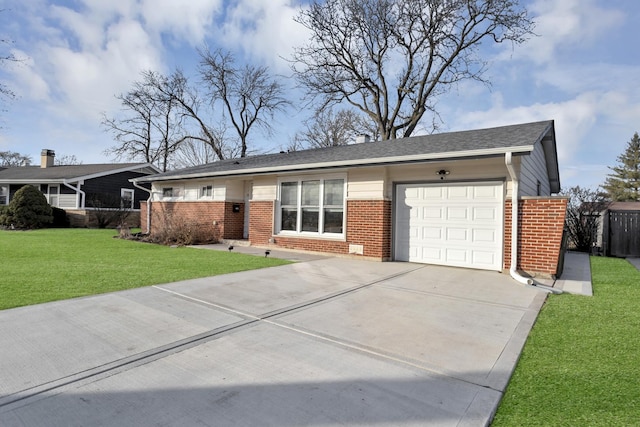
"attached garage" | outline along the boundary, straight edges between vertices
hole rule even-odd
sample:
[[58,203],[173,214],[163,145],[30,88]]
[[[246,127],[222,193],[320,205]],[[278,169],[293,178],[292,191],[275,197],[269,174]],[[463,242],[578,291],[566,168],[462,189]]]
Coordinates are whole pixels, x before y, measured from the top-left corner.
[[461,267],[501,271],[503,267],[503,238],[504,182],[479,182],[475,183],[400,184],[396,185],[395,202],[394,252],[396,260]]

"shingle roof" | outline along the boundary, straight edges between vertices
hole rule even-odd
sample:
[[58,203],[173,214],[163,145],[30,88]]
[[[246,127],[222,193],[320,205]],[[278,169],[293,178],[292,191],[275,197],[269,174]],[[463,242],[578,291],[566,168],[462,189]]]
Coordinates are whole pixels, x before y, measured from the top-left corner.
[[[554,139],[553,120],[475,130],[426,135],[387,141],[364,143],[333,147],[254,156],[238,159],[230,159],[135,179],[135,181],[143,182],[231,175],[245,175],[249,174],[362,165],[387,164],[406,162],[479,156],[500,155],[510,151],[516,153],[526,153],[532,151],[535,143],[546,137]],[[557,169],[557,157],[555,163]]]
[[24,181],[28,180],[39,181],[71,180],[88,176],[97,175],[107,175],[111,172],[122,170],[128,170],[138,167],[142,168],[150,166],[145,163],[122,163],[120,164],[100,164],[70,165],[54,166],[43,168],[38,166],[12,167],[0,170],[0,181]]

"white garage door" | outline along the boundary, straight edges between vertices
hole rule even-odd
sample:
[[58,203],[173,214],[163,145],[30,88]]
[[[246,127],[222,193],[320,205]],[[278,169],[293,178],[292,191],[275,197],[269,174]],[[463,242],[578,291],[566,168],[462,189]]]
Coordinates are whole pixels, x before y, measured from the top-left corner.
[[395,260],[492,270],[502,270],[503,240],[503,183],[489,182],[468,184],[401,184],[396,187],[395,232]]

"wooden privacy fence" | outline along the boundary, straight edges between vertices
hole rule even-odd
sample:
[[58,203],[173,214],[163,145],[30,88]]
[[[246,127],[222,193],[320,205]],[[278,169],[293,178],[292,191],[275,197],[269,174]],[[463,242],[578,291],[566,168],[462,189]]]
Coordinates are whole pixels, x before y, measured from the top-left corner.
[[640,211],[610,211],[606,211],[603,223],[604,227],[603,233],[604,241],[603,240],[604,251],[607,256],[622,257],[640,257]]

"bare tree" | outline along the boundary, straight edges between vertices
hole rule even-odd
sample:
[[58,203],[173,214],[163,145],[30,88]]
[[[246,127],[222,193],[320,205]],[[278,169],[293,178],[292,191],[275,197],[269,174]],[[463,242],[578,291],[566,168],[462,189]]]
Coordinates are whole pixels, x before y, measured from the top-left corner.
[[295,134],[294,139],[301,146],[308,148],[321,148],[348,144],[353,143],[358,135],[367,135],[375,140],[377,135],[375,134],[376,126],[372,126],[371,122],[367,122],[363,117],[351,110],[342,109],[335,112],[331,109],[324,109],[318,111],[313,117],[305,122],[305,128]]
[[113,134],[115,139],[120,144],[107,149],[108,153],[114,154],[117,158],[142,159],[146,162],[158,165],[165,172],[170,164],[170,156],[187,138],[184,134],[182,126],[183,117],[179,109],[180,105],[172,95],[177,90],[173,87],[174,81],[158,73],[151,71],[144,71],[142,75],[142,80],[133,83],[133,87],[128,93],[117,96],[123,106],[124,114],[119,117],[110,118],[105,116],[102,125]]
[[609,206],[610,202],[604,193],[586,188],[575,186],[561,192],[561,195],[568,197],[568,203],[565,223],[570,240],[574,248],[579,251],[583,251],[587,252],[591,250],[598,238],[597,235],[602,213]]
[[29,166],[32,162],[31,157],[17,152],[5,151],[0,151],[0,167],[14,167]]
[[[16,96],[12,89],[7,85],[1,82],[0,83],[0,100],[5,101],[9,101],[15,99]],[[21,61],[12,53],[3,51],[0,55],[0,67],[4,67],[8,63]],[[0,38],[0,45],[4,45],[8,46],[14,43],[11,39]],[[0,12],[5,12],[5,9],[0,9]]]
[[190,87],[187,79],[180,69],[176,69],[169,77],[164,79],[155,81],[154,86],[160,96],[164,99],[170,100],[178,105],[182,116],[185,121],[189,121],[191,124],[184,137],[185,140],[195,140],[208,145],[220,160],[227,158],[223,136],[219,128],[209,125],[207,118],[211,116],[211,112],[203,111],[203,103],[196,89]]
[[202,79],[213,102],[220,102],[233,127],[236,131],[240,141],[240,157],[246,157],[248,147],[247,140],[249,132],[255,125],[268,133],[272,132],[271,122],[276,112],[284,110],[289,103],[283,96],[284,89],[282,85],[276,78],[271,76],[267,67],[259,67],[248,65],[241,67],[236,65],[234,56],[230,53],[219,50],[211,51],[207,49],[199,51],[201,58],[199,70]]
[[61,166],[64,165],[81,165],[82,161],[78,160],[76,156],[74,155],[62,155],[60,156],[56,156],[54,160],[55,165]]
[[477,55],[482,41],[522,43],[532,32],[533,24],[525,8],[519,6],[519,0],[313,0],[310,6],[301,10],[296,20],[312,32],[309,44],[294,49],[292,69],[299,82],[307,88],[310,98],[321,100],[321,108],[346,102],[362,112],[377,124],[382,140],[411,136],[427,111],[437,115],[435,101],[437,97],[449,91],[453,85],[467,78],[485,82],[483,74],[487,64]]

